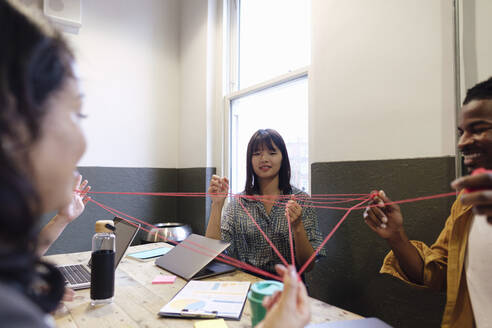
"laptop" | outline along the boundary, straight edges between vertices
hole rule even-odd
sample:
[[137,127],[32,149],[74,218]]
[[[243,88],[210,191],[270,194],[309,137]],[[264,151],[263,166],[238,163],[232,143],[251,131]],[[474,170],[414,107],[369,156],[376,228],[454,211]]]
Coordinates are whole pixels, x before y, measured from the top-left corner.
[[[120,218],[116,217],[114,219],[115,233],[115,270],[135,236],[140,228],[140,224],[131,224]],[[91,275],[90,270],[91,263],[89,262],[87,265],[81,264],[66,265],[58,266],[58,268],[65,278],[66,286],[75,290],[90,288]]]
[[[163,269],[179,276],[186,280],[196,279],[200,279],[220,274],[234,271],[236,267],[213,260],[231,244],[220,240],[209,238],[195,234],[191,234],[183,241],[168,252],[156,260],[155,264]],[[204,252],[197,252],[192,249],[199,249]]]

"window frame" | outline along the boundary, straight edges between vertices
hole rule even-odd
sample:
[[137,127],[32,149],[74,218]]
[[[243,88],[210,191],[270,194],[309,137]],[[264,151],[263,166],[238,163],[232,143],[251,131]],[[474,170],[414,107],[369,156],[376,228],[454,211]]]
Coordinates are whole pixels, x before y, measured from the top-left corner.
[[[222,159],[222,173],[229,177],[232,176],[232,109],[232,101],[245,97],[300,79],[306,78],[309,86],[309,66],[305,66],[275,77],[255,84],[239,90],[239,49],[240,45],[239,41],[240,5],[241,0],[224,0],[224,5],[227,9],[224,11],[228,13],[225,26],[225,46],[226,61],[224,66],[227,71],[224,75],[226,80],[224,84],[223,114],[224,130],[223,128]],[[310,175],[309,171],[308,186],[308,192],[310,192],[311,186]]]

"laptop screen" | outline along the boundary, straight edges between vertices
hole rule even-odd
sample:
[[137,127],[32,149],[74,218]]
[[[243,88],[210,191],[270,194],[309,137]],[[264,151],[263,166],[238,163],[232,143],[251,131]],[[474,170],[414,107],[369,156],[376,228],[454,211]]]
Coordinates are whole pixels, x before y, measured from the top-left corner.
[[[133,225],[120,218],[116,217],[114,219],[115,232],[114,230],[115,238],[115,270],[125,253],[128,248],[133,240],[141,225],[137,224]],[[89,260],[88,266],[91,267],[91,263]]]
[[115,217],[114,221],[115,223],[116,250],[115,255],[115,269],[119,263],[133,240],[140,227],[140,224],[137,224],[137,226],[131,224],[120,218]]

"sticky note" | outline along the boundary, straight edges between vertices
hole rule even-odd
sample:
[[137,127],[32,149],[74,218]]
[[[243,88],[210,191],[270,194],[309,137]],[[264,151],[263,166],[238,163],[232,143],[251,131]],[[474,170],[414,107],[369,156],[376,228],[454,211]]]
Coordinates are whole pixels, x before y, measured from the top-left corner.
[[224,319],[211,319],[209,320],[203,320],[195,322],[194,327],[197,328],[227,328],[226,321],[225,323]]
[[172,284],[175,282],[176,276],[172,275],[157,275],[152,282],[152,284]]

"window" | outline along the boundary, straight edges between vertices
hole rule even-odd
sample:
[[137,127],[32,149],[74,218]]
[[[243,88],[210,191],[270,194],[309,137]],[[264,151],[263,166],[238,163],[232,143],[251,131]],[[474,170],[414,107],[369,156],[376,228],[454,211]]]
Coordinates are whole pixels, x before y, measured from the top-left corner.
[[309,33],[309,1],[303,0],[244,0],[239,2],[239,87],[243,89],[252,85],[309,65],[310,50]]
[[291,184],[303,190],[309,189],[308,133],[308,68],[310,55],[309,34],[309,0],[230,0],[230,37],[229,44],[230,56],[229,93],[226,97],[226,121],[229,125],[226,131],[226,151],[225,172],[230,178],[232,193],[243,192],[246,179],[246,152],[249,139],[256,130],[270,128],[277,130],[283,136],[289,154],[292,175]]

